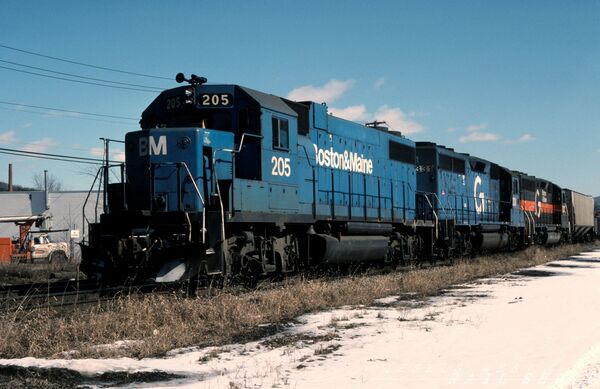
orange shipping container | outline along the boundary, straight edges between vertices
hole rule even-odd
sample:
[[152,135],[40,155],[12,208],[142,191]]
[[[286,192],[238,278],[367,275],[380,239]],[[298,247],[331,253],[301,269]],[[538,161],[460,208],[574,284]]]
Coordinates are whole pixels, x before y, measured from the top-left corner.
[[12,250],[12,245],[11,238],[9,237],[0,237],[0,263],[9,263],[11,262]]

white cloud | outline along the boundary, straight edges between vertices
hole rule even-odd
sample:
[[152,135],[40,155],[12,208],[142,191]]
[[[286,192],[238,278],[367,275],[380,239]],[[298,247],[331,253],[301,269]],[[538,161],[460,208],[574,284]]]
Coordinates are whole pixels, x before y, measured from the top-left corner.
[[100,157],[104,156],[104,148],[100,147],[96,147],[89,149],[89,153],[93,156]]
[[414,121],[409,120],[404,112],[400,108],[390,107],[384,105],[377,110],[373,116],[373,120],[382,120],[386,122],[391,130],[399,131],[403,134],[412,134],[424,131],[424,127],[420,124]]
[[16,132],[11,130],[3,133],[0,133],[0,145],[5,145],[9,144],[14,143],[16,139],[15,133]]
[[448,128],[447,131],[448,132],[452,133],[457,131],[458,129],[453,127],[452,128]]
[[126,152],[118,150],[120,151],[111,152],[112,158],[112,159],[116,161],[123,162],[125,161],[125,153]]
[[390,129],[393,131],[399,131],[403,134],[412,134],[424,131],[424,127],[419,123],[409,119],[407,115],[399,108],[395,107],[390,107],[386,105],[380,106],[375,113],[369,113],[364,105],[357,105],[344,108],[336,108],[330,107],[329,112],[333,115],[349,120],[358,122],[385,121]]
[[356,105],[354,106],[349,106],[345,108],[339,108],[341,109],[330,107],[329,111],[332,115],[343,118],[348,120],[360,122],[364,121],[368,121],[370,119],[370,115],[367,111],[365,105]]
[[426,112],[415,112],[413,111],[408,113],[408,117],[413,118],[429,116],[430,115]]
[[377,79],[373,86],[376,89],[380,89],[385,83],[385,79],[386,78],[382,77],[378,79]]
[[319,87],[316,87],[312,85],[306,85],[293,89],[287,96],[288,99],[295,101],[301,101],[308,100],[318,102],[323,102],[332,103],[345,93],[350,88],[354,85],[354,80],[349,80],[343,81],[332,79],[323,86]]
[[23,148],[23,150],[33,152],[44,152],[49,148],[57,144],[57,143],[54,139],[50,138],[43,138],[43,139],[26,144]]
[[459,137],[459,143],[480,142],[485,142],[496,141],[501,138],[496,134],[488,132],[473,131],[468,135]]
[[[123,150],[117,149],[115,150],[110,150],[110,159],[115,161],[119,161],[121,162],[125,161],[125,153]],[[104,158],[104,148],[100,147],[93,147],[95,148],[91,148],[90,147],[89,152],[91,156]]]
[[468,126],[466,130],[468,131],[466,132],[474,132],[483,130],[487,128],[489,124],[485,123],[480,123],[482,124],[476,124]]
[[523,135],[517,139],[518,144],[519,143],[523,143],[533,141],[536,139],[535,137],[529,134],[525,134]]
[[[458,140],[460,143],[479,142],[492,142],[500,140],[501,136],[492,132],[488,132],[484,131],[488,128],[488,123],[481,123],[479,124],[475,124],[469,125],[466,129],[467,135],[460,136]],[[448,129],[449,132],[455,132],[457,129]]]
[[535,137],[531,135],[526,133],[527,134],[524,134],[518,138],[513,140],[512,139],[506,140],[503,142],[507,144],[521,143],[525,143],[534,141],[536,139]]

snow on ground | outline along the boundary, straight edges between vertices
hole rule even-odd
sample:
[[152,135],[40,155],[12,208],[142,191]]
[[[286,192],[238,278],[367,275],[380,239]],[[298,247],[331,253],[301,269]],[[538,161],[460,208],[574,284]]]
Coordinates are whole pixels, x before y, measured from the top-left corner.
[[600,387],[600,249],[502,277],[486,279],[454,288],[439,296],[423,301],[396,296],[378,300],[371,306],[349,307],[303,316],[285,332],[256,342],[201,349],[175,350],[168,357],[160,359],[50,360],[27,358],[16,360],[0,360],[0,364],[17,364],[22,366],[63,367],[90,374],[112,371],[160,371],[187,376],[183,379],[159,383],[145,384],[136,383],[134,387],[192,388],[267,387],[285,388],[346,387],[392,388],[403,387],[543,387]]

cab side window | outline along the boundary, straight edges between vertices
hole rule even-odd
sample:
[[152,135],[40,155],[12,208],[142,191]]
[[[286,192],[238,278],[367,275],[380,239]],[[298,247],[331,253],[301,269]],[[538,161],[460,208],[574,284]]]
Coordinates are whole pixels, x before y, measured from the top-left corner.
[[280,149],[289,150],[289,141],[288,120],[274,117],[272,119],[273,149]]

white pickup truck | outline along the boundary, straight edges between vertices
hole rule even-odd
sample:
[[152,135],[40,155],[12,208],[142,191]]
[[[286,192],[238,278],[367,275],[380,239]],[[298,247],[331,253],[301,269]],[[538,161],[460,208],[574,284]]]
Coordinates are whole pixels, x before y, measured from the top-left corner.
[[48,234],[43,233],[41,234],[36,234],[31,237],[29,249],[30,249],[32,260],[38,260],[42,259],[51,262],[63,262],[68,260],[70,256],[69,244],[65,242],[51,242],[49,239]]

